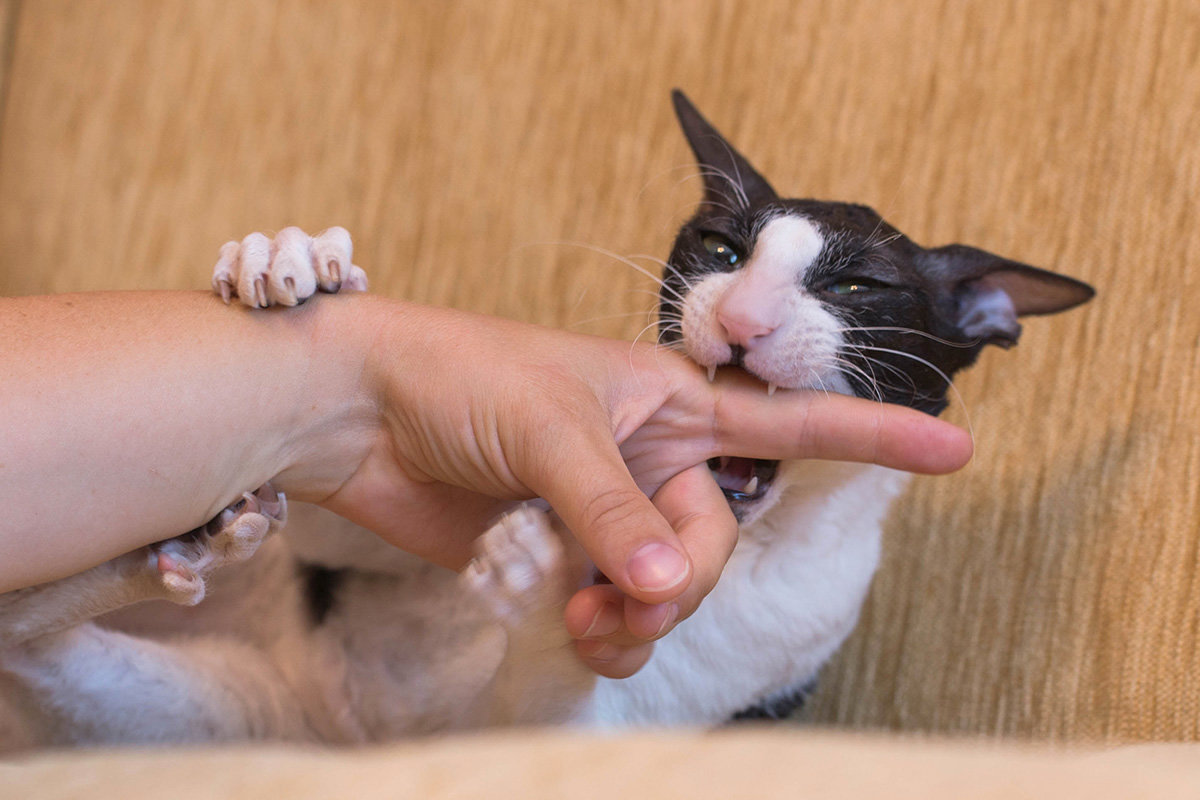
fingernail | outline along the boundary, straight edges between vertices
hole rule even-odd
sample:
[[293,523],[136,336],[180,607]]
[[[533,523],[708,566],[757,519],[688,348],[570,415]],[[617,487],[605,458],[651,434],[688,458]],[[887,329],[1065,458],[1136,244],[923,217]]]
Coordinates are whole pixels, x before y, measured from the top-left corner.
[[590,641],[580,641],[577,646],[577,651],[581,657],[596,661],[605,662],[613,660],[618,654],[617,648],[607,643],[592,640]]
[[679,607],[677,603],[670,603],[667,607],[667,611],[662,623],[654,637],[656,639],[662,636],[675,621],[678,617],[679,611]]
[[628,570],[631,582],[640,590],[648,592],[655,592],[669,589],[684,581],[688,577],[689,565],[682,555],[667,545],[660,543],[652,543],[642,547],[631,558],[628,563]]
[[623,612],[613,603],[605,602],[597,611],[589,626],[580,638],[584,639],[605,637],[617,633],[623,622]]

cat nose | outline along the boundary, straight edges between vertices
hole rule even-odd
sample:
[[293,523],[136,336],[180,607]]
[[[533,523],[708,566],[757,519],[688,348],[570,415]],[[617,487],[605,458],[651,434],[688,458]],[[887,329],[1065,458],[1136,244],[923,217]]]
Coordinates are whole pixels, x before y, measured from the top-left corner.
[[753,350],[780,326],[764,320],[757,315],[740,313],[733,309],[722,308],[717,310],[717,321],[724,330],[726,342],[731,345],[741,346],[747,350]]

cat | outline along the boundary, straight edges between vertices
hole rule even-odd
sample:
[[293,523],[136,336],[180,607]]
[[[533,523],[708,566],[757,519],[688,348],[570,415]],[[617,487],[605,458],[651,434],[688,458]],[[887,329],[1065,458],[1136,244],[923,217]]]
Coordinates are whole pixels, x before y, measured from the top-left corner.
[[[496,725],[559,723],[602,727],[722,724],[736,717],[779,716],[789,711],[853,628],[878,563],[883,517],[907,481],[904,474],[874,465],[720,457],[708,463],[740,524],[739,540],[720,582],[697,611],[660,642],[647,666],[628,680],[598,678],[577,661],[561,615],[581,565],[557,519],[538,500],[515,507],[479,537],[475,559],[459,574],[419,561],[320,508],[292,503],[267,486],[256,490],[201,529],[131,553],[76,576],[0,597],[0,742],[12,746],[265,740],[354,743]],[[710,370],[740,368],[762,380],[765,389],[833,391],[902,404],[936,415],[946,407],[950,376],[972,363],[987,345],[1012,346],[1022,332],[1017,317],[1063,311],[1093,297],[1087,284],[965,246],[920,248],[865,205],[783,198],[677,90],[673,106],[703,175],[704,195],[694,216],[681,227],[665,267],[660,294],[660,340]],[[252,307],[303,302],[319,290],[366,287],[365,274],[352,265],[350,236],[339,227],[313,239],[291,227],[271,241],[258,234],[225,246],[213,275],[214,290]],[[175,604],[136,604],[156,597]]]

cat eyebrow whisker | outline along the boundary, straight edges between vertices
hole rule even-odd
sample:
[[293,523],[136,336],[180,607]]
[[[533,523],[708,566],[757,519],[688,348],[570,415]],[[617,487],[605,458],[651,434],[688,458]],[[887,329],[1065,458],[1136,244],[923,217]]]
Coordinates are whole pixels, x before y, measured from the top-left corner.
[[720,140],[720,144],[725,148],[736,171],[736,175],[731,175],[724,170],[709,164],[703,165],[700,171],[701,176],[721,178],[729,184],[736,194],[736,199],[741,209],[748,209],[750,205],[737,164],[734,152],[727,142]]
[[[871,233],[867,236],[865,245],[863,249],[871,249],[876,246],[872,244],[872,243],[884,224],[884,220],[880,217]],[[879,244],[885,243],[884,241]]]
[[[640,200],[649,187],[658,179],[671,174],[685,171],[688,173],[675,184],[677,186],[698,177],[703,177],[702,173],[697,171],[697,165],[693,162],[686,162],[684,163],[679,163],[661,170],[646,178],[642,187],[635,196],[635,200]],[[688,207],[694,207],[694,202]]]
[[[868,238],[868,247],[871,249],[877,249],[901,238],[903,234],[896,232],[886,237],[874,242],[871,241],[871,237]],[[878,225],[876,231],[878,231]]]
[[[726,201],[721,203],[705,198],[704,203],[711,206],[723,208],[735,215],[739,215],[749,207],[748,200],[740,186],[736,185],[728,174],[714,167],[707,166],[679,180],[676,185],[680,185],[695,178],[719,178],[729,184],[734,191],[734,195],[715,189],[713,190]],[[693,202],[689,207],[695,207]]]
[[[708,206],[729,212],[727,216],[713,217],[712,219],[728,220],[733,225],[741,213],[732,206],[722,203],[714,201],[707,201]],[[695,208],[695,202],[688,202],[690,203],[677,205],[673,211],[673,216],[678,216],[682,213],[684,209],[691,210]]]

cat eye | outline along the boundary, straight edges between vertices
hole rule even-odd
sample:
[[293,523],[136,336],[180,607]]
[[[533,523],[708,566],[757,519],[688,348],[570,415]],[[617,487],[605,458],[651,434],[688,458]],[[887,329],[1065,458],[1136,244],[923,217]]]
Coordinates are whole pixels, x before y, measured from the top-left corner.
[[707,234],[702,237],[702,243],[709,254],[724,265],[733,266],[739,261],[740,255],[724,237],[716,234]]
[[861,294],[871,292],[880,289],[887,288],[887,285],[880,282],[868,279],[854,279],[852,280],[840,281],[827,287],[826,291],[833,294],[842,295]]

